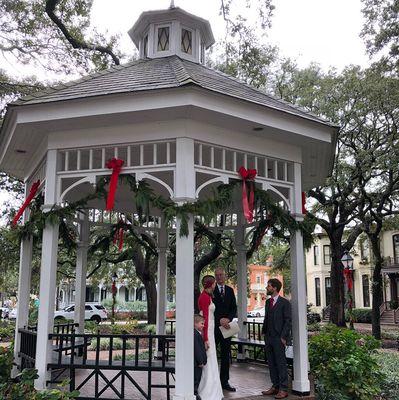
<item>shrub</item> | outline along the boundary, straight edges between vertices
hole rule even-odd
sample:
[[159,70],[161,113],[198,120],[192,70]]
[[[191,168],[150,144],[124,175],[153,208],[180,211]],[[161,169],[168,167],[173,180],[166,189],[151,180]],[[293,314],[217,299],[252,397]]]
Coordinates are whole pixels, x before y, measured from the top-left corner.
[[390,309],[395,309],[399,308],[399,301],[397,300],[391,300],[389,303]]
[[0,321],[0,341],[9,341],[13,339],[14,338],[15,330],[15,323],[11,322],[4,321]]
[[322,399],[329,400],[337,398],[355,400],[372,400],[374,396],[380,393],[379,383],[382,376],[379,371],[379,367],[374,357],[375,351],[379,346],[379,342],[370,336],[363,336],[355,331],[339,328],[335,326],[326,326],[319,335],[315,335],[310,339],[309,354],[311,369],[315,377],[316,392],[320,395]]
[[381,352],[376,355],[377,362],[381,368],[381,370],[383,377],[381,384],[381,389],[380,398],[385,400],[399,399],[399,356],[397,353],[393,353]]
[[320,331],[321,327],[320,323],[318,322],[313,322],[315,323],[308,324],[307,328],[309,332],[316,332]]
[[[69,392],[56,389],[37,391],[34,388],[33,382],[38,377],[37,370],[31,369],[24,369],[17,377],[15,382],[10,380],[0,385],[0,398],[3,400],[27,400],[25,399],[34,400],[63,400],[74,399],[79,395],[79,391]],[[61,387],[66,385],[66,382],[60,385]]]
[[[110,344],[110,339],[108,338],[101,338],[100,341],[99,347],[100,351],[109,350]],[[112,346],[113,350],[122,350],[123,343],[122,339],[118,338],[114,338],[113,340],[113,344]],[[89,350],[96,350],[97,346],[97,341],[98,340],[94,339],[89,347]],[[126,349],[134,349],[134,343],[131,341],[127,340],[126,343]]]
[[[372,319],[372,310],[370,309],[366,309],[356,308],[352,310],[354,321],[354,322],[363,323],[371,323]],[[345,313],[345,318],[348,323],[349,320],[349,315],[347,310]]]
[[148,324],[143,327],[144,331],[148,333],[149,334],[155,334],[156,332],[156,325],[152,324]]
[[10,377],[12,367],[13,359],[13,351],[12,346],[8,348],[2,347],[0,347],[0,384],[3,384],[7,382]]

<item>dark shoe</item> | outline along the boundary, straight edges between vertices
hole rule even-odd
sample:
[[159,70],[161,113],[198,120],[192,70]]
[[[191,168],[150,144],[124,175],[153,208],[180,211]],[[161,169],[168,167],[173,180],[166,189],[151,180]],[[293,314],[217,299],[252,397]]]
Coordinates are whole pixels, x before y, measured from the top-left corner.
[[236,388],[232,387],[227,383],[228,384],[223,385],[222,388],[224,390],[232,392],[236,392]]
[[196,400],[202,400],[200,396],[198,395],[196,395]]
[[262,391],[262,395],[277,395],[279,393],[279,389],[275,388],[276,387],[271,387],[271,388],[265,391]]
[[281,390],[276,394],[275,399],[282,399],[288,397],[288,392],[284,391],[285,390]]

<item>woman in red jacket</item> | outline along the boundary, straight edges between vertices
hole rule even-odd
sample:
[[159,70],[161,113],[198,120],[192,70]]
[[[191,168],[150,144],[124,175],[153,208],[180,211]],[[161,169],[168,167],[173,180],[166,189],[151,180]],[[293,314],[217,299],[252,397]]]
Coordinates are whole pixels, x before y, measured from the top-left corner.
[[198,302],[200,313],[205,318],[205,322],[203,331],[203,337],[207,351],[207,363],[203,368],[202,375],[198,390],[199,396],[204,400],[219,400],[223,399],[223,393],[219,377],[219,372],[218,367],[214,333],[215,326],[214,319],[214,314],[215,306],[212,300],[213,292],[216,286],[216,281],[214,277],[210,275],[205,275],[202,280],[203,290],[199,297]]

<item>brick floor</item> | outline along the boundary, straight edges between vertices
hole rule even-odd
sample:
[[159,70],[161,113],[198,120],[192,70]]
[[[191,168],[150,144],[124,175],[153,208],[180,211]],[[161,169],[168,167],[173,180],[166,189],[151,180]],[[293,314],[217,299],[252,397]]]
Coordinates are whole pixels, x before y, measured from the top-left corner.
[[[234,363],[231,367],[230,380],[230,384],[238,389],[235,393],[225,392],[225,399],[247,400],[274,399],[274,396],[262,396],[261,391],[267,389],[271,386],[267,367],[265,366],[252,363]],[[125,399],[132,400],[142,400],[144,398],[130,382],[126,380],[126,389]],[[131,375],[139,385],[146,389],[147,387],[147,373],[133,371]],[[94,392],[94,378],[92,378],[81,390],[81,396],[93,396]],[[166,400],[166,391],[163,389],[152,389],[152,400]],[[165,383],[165,373],[153,373],[153,381],[157,383]],[[79,384],[87,375],[87,371],[81,370],[76,372],[76,383]],[[103,393],[101,397],[111,399],[118,398],[112,390],[108,389]],[[109,379],[115,376],[115,371],[104,371],[104,375]],[[298,399],[314,399],[314,397],[300,397],[291,395],[287,398],[291,400]],[[114,383],[118,389],[120,377]],[[105,383],[100,377],[100,382]]]

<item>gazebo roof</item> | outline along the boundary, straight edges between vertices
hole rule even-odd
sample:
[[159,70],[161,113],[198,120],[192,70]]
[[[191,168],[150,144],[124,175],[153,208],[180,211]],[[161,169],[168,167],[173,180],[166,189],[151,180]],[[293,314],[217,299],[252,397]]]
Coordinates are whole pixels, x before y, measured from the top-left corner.
[[255,88],[221,72],[196,63],[185,60],[174,55],[169,57],[153,59],[141,59],[122,66],[115,66],[107,70],[87,76],[81,79],[54,87],[22,98],[10,104],[12,106],[31,105],[72,100],[106,95],[176,88],[191,85],[200,87],[207,90],[259,105],[332,127],[337,126],[326,120]]

